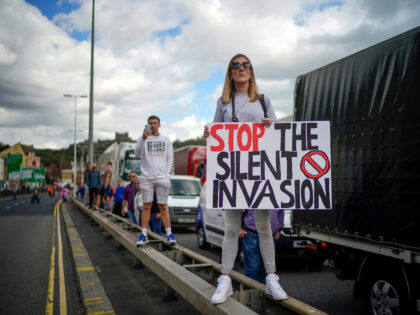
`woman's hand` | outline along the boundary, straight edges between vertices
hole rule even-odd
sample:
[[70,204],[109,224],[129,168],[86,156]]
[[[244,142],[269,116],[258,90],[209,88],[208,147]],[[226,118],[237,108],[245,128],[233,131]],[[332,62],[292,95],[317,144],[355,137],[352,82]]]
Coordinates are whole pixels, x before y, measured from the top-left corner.
[[208,126],[206,125],[205,124],[204,129],[203,135],[206,140],[210,135],[210,132]]
[[269,118],[262,118],[261,121],[261,123],[264,127],[269,128],[274,121],[273,119]]

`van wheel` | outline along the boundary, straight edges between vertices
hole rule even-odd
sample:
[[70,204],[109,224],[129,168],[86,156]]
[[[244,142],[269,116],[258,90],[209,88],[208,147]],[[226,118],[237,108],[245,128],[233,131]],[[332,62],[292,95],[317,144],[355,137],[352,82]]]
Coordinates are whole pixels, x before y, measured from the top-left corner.
[[197,229],[197,234],[196,232],[197,238],[197,244],[200,249],[208,249],[210,245],[207,241],[205,235],[203,227],[200,224]]
[[378,315],[385,314],[401,315],[406,314],[408,298],[407,291],[401,279],[394,275],[384,272],[378,272],[373,275],[368,282],[365,293],[365,300],[370,314]]

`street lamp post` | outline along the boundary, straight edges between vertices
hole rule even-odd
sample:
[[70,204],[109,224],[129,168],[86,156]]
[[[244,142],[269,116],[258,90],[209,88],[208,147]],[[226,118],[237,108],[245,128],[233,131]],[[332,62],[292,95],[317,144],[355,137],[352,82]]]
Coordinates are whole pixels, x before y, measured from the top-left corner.
[[76,141],[76,111],[77,97],[83,98],[87,98],[87,96],[85,95],[77,95],[65,94],[64,97],[73,97],[75,98],[74,115],[74,158],[73,171],[74,181],[73,192],[73,196],[76,197],[76,190],[77,172],[77,161],[76,154],[77,156]]

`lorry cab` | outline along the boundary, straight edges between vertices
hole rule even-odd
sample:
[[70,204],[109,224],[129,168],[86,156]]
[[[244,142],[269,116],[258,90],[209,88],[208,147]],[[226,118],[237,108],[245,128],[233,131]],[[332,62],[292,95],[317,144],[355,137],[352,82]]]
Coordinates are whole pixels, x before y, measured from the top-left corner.
[[140,168],[141,162],[140,158],[136,158],[134,151],[136,144],[135,142],[118,142],[116,141],[107,148],[101,155],[98,159],[98,168],[101,174],[103,174],[107,167],[107,162],[112,162],[112,169],[111,186],[116,187],[118,180],[122,181],[125,187],[129,182],[129,173],[132,171],[136,172],[137,175],[140,175]]
[[170,190],[168,198],[168,209],[170,213],[171,223],[172,227],[183,227],[194,226],[196,219],[196,212],[200,198],[201,186],[200,179],[194,176],[174,175],[170,179]]

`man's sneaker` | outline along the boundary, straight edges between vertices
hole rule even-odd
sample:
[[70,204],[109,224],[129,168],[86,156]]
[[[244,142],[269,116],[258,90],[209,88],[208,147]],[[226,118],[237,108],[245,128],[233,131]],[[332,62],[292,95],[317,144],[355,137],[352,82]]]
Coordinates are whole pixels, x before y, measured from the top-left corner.
[[279,283],[279,277],[275,274],[268,274],[266,277],[266,286],[265,293],[271,296],[276,300],[283,300],[288,298],[287,294],[286,293],[282,288]]
[[219,304],[224,302],[229,296],[233,294],[231,279],[231,278],[227,276],[222,275],[217,280],[218,284],[216,290],[211,298],[211,303],[214,304]]
[[141,233],[136,244],[137,247],[141,247],[148,243],[149,241],[147,236],[142,233]]
[[177,244],[176,243],[176,240],[173,234],[172,233],[168,235],[166,239],[167,244],[172,246],[173,245]]

